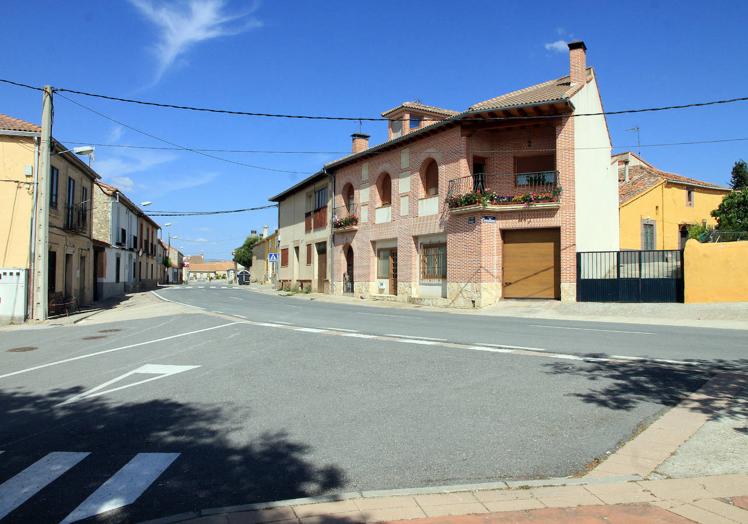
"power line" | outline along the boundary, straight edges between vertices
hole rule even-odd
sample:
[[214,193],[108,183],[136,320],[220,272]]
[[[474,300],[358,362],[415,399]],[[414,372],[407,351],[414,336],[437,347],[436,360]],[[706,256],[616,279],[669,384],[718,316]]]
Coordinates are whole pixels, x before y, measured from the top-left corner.
[[164,217],[179,216],[194,216],[217,215],[238,213],[254,211],[277,207],[277,204],[269,204],[269,205],[247,208],[228,210],[198,211],[153,211],[148,213],[149,216],[160,216]]
[[[388,121],[389,119],[382,117],[311,115],[242,111],[156,102],[112,96],[65,88],[57,88],[53,91],[58,93],[65,92],[90,97],[139,105],[197,112],[202,112],[243,116],[275,118],[317,120],[352,121]],[[568,116],[575,117],[615,115],[665,111],[727,104],[748,101],[748,97],[734,97],[736,98],[714,100],[684,104],[639,108],[614,111],[605,111],[589,113],[574,113]],[[524,116],[496,117],[486,118],[481,120],[520,120],[558,118],[559,115],[526,115]],[[469,115],[471,111],[465,111],[456,115],[440,119],[425,118],[421,120],[435,122],[452,119]],[[0,78],[0,81],[13,85],[38,90],[42,88]]]
[[148,137],[167,144],[177,149],[187,151],[209,158],[249,168],[273,172],[308,175],[313,172],[306,172],[278,169],[254,165],[232,160],[194,149],[175,143],[134,127],[111,117],[58,93],[59,96],[78,106],[114,123]]
[[[561,151],[566,150],[583,150],[622,149],[626,150],[638,148],[666,147],[673,146],[709,144],[748,141],[748,137],[729,138],[658,143],[614,146],[597,146],[565,148],[535,148],[513,149],[474,149],[472,153],[495,153]],[[236,153],[267,154],[306,154],[310,155],[325,154],[350,154],[350,151],[299,151],[239,149],[221,149],[199,148],[189,148],[194,151],[209,152]],[[124,144],[117,144],[95,143],[84,141],[63,140],[63,143],[74,145],[90,145],[98,147],[124,148],[129,149],[181,151],[185,149],[175,147],[143,146]],[[441,150],[445,152],[459,152],[462,150]]]

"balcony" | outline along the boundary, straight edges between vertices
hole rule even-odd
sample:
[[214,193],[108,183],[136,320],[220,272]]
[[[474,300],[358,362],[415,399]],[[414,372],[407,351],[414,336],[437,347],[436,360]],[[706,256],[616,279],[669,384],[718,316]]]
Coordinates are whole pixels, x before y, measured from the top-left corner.
[[304,216],[305,233],[309,233],[314,230],[326,228],[327,224],[327,206],[325,206],[313,211],[307,211]]
[[392,210],[391,205],[387,205],[382,207],[376,208],[375,213],[375,223],[377,224],[384,223],[388,223],[392,221]]
[[438,214],[439,204],[439,199],[438,195],[433,197],[423,198],[418,200],[418,217],[434,215]]
[[354,203],[348,206],[342,206],[334,208],[332,219],[332,228],[337,232],[356,231],[358,228],[359,217],[357,207]]
[[446,203],[452,214],[460,214],[482,209],[489,209],[493,211],[513,211],[531,208],[556,208],[560,206],[561,188],[558,184],[558,171],[544,171],[540,172],[508,174],[487,174],[477,173],[469,176],[451,180],[449,185]]
[[86,233],[88,230],[87,224],[88,212],[88,206],[85,204],[76,204],[67,206],[66,205],[65,212],[64,230]]

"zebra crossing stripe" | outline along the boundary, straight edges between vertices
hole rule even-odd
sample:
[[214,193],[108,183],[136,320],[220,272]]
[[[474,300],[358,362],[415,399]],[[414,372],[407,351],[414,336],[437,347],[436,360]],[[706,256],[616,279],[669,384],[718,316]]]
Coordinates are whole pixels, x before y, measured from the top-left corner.
[[0,485],[0,521],[6,516],[33,496],[89,455],[89,452],[51,452],[15,476]]
[[130,461],[105,482],[64,519],[60,524],[67,524],[81,520],[131,504],[179,457],[180,453],[139,453]]

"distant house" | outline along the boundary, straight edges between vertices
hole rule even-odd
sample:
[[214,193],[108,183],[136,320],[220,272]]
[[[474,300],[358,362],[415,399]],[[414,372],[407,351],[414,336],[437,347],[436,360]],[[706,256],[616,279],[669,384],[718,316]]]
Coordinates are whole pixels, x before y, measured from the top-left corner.
[[[230,281],[234,279],[237,271],[237,264],[233,261],[199,262],[192,261],[194,257],[190,257],[189,265],[185,267],[188,271],[190,281],[203,280],[226,279]],[[202,256],[198,258],[202,261]]]
[[626,152],[612,156],[612,164],[618,168],[619,196],[620,249],[642,250],[665,249],[683,249],[688,236],[688,227],[697,224],[716,225],[716,220],[710,215],[711,211],[717,208],[730,189],[715,184],[662,171],[656,168],[632,152]]
[[268,253],[278,253],[278,230],[271,235],[266,236],[256,243],[252,250],[252,264],[250,268],[250,278],[252,282],[263,284],[271,283],[276,278],[277,264],[268,262]]

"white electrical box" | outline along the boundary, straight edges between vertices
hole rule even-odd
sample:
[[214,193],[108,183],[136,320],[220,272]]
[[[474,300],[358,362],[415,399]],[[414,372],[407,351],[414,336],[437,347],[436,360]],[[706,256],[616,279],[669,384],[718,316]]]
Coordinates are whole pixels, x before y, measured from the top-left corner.
[[25,318],[27,299],[27,270],[16,268],[0,268],[0,325],[15,323],[23,323]]

